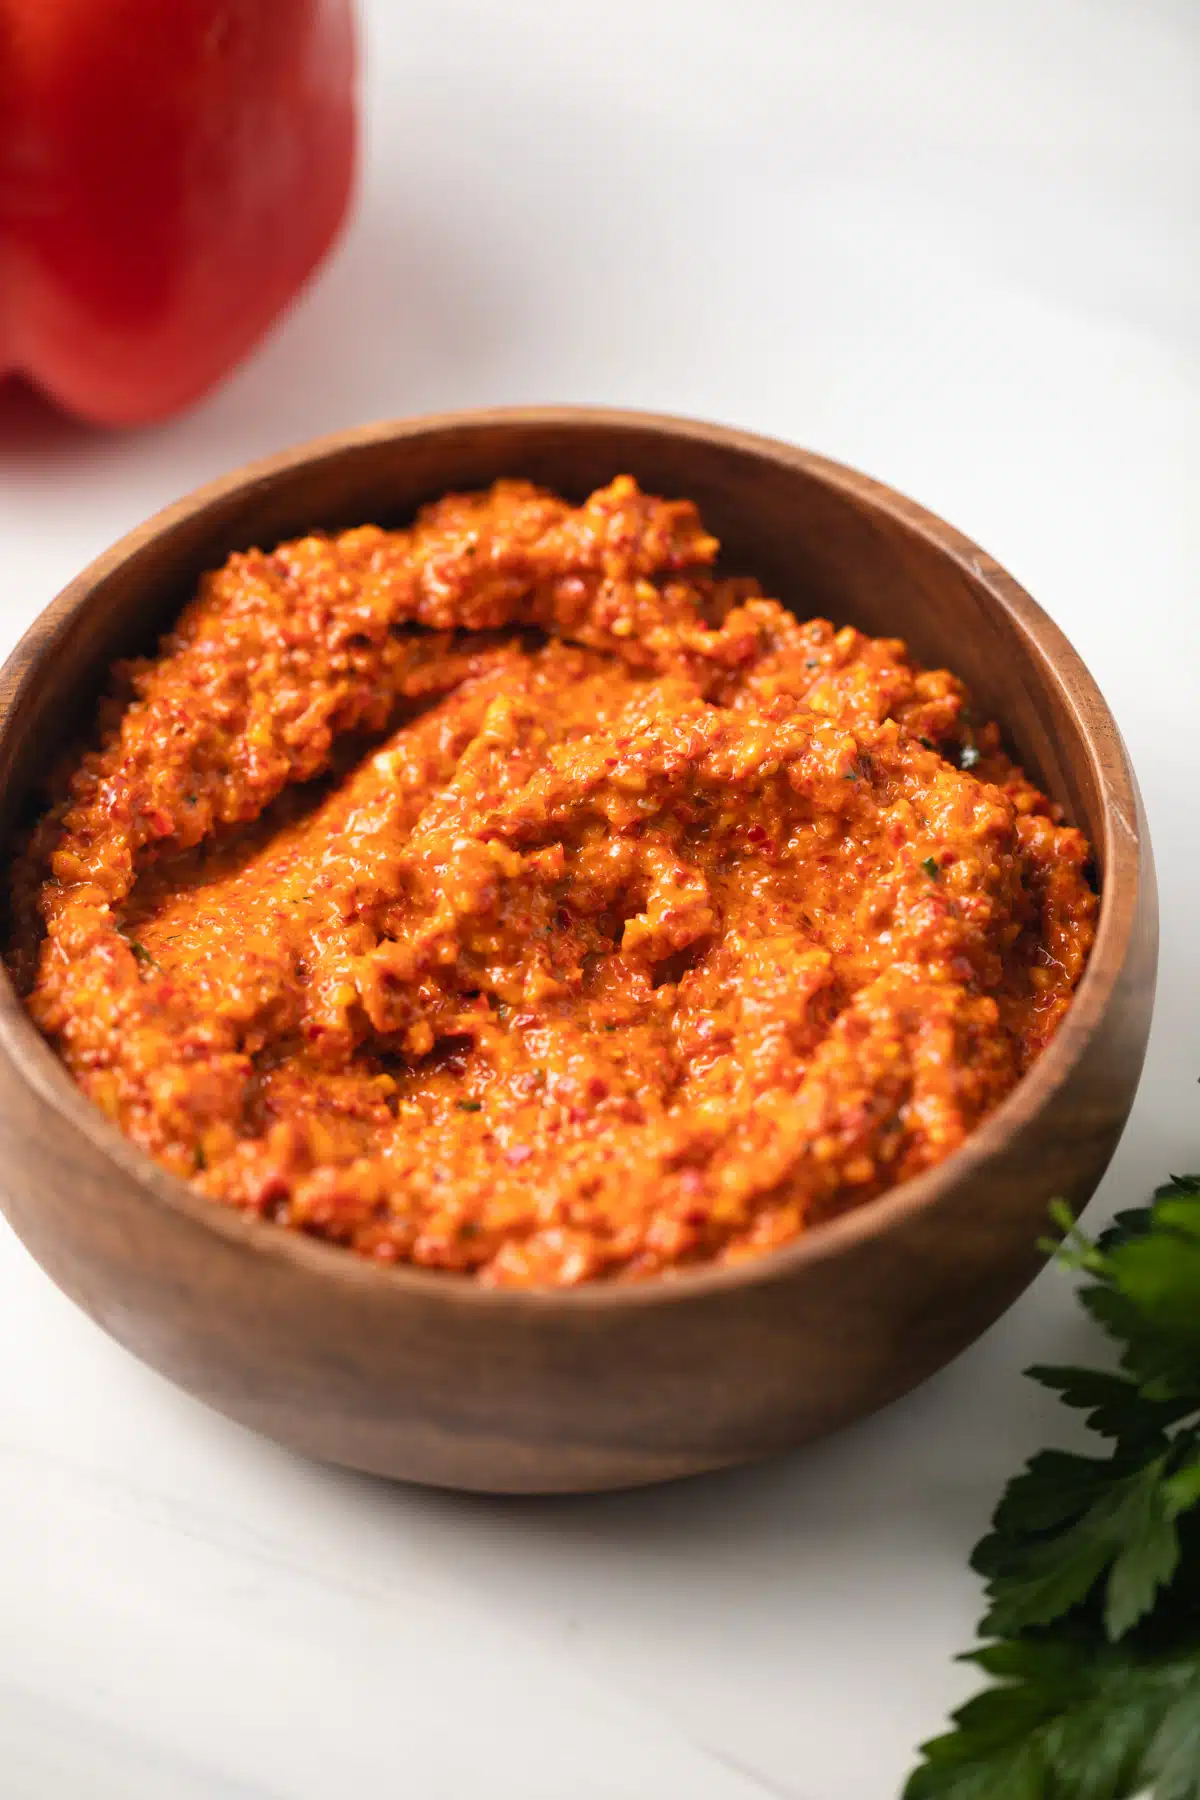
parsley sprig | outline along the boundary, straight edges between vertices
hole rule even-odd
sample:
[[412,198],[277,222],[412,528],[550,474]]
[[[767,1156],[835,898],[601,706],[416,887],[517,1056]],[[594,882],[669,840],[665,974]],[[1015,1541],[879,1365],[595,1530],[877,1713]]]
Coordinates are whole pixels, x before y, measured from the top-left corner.
[[1044,1450],[1009,1484],[972,1564],[985,1577],[989,1605],[979,1631],[986,1644],[965,1656],[993,1680],[954,1715],[955,1730],[922,1746],[924,1760],[908,1781],[903,1800],[1134,1800],[1200,1800],[1200,1175],[1187,1175],[1158,1188],[1150,1207],[1121,1214],[1095,1244],[1080,1233],[1064,1208],[1055,1214],[1065,1237],[1057,1254],[1086,1278],[1079,1300],[1120,1350],[1114,1371],[1037,1366],[1028,1373],[1076,1410],[1107,1447],[1102,1456]]

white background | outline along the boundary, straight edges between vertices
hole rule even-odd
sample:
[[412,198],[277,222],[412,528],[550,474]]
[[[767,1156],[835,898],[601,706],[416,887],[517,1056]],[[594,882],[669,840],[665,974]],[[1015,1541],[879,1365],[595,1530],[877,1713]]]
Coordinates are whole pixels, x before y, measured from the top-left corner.
[[[498,402],[599,401],[686,411],[776,432],[869,469],[951,518],[1005,561],[1068,630],[1115,707],[1140,774],[1159,856],[1164,934],[1157,1030],[1135,1116],[1095,1211],[1138,1197],[1169,1169],[1200,1164],[1198,622],[1192,515],[1200,485],[1200,21],[1190,0],[559,0],[376,0],[367,10],[368,142],[361,210],[339,257],[257,358],[189,418],[125,438],[87,432],[0,394],[0,633],[10,642],[82,563],[160,504],[242,460],[320,431],[391,413]],[[419,1493],[306,1465],[207,1412],[140,1367],[75,1312],[0,1227],[0,1792],[6,1800],[592,1800],[892,1800],[922,1738],[971,1684],[949,1657],[969,1643],[980,1600],[965,1560],[1005,1476],[1062,1423],[1018,1371],[1090,1349],[1063,1278],[1051,1272],[983,1343],[905,1403],[834,1441],[768,1466],[649,1493],[578,1502],[494,1503]]]

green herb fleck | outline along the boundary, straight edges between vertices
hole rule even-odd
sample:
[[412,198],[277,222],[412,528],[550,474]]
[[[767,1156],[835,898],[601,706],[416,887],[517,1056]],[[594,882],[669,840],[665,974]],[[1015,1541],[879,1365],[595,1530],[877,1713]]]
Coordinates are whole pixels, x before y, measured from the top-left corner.
[[921,865],[924,871],[930,879],[934,880],[938,879],[940,873],[938,863],[932,855],[923,860]]
[[924,747],[931,751],[936,751],[936,744],[927,736],[921,735],[918,740]]
[[203,1145],[198,1143],[195,1147],[194,1154],[194,1167],[197,1172],[202,1172],[206,1170],[208,1165],[205,1151]]
[[462,1111],[468,1113],[476,1113],[482,1111],[482,1101],[468,1099],[466,1100],[460,1100],[456,1102],[457,1108]]

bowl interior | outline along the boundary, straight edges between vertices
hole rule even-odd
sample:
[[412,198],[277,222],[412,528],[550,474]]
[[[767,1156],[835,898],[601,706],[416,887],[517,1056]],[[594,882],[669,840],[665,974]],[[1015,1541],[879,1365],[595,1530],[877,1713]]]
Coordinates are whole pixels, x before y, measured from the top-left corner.
[[[875,635],[904,637],[925,664],[949,667],[968,683],[982,716],[997,718],[1024,766],[1090,836],[1103,868],[1105,827],[1099,777],[1077,701],[1060,675],[1075,654],[1040,611],[1003,576],[998,599],[992,565],[967,541],[887,490],[822,459],[703,426],[629,416],[545,413],[410,422],[348,435],[217,484],[200,504],[186,501],[151,522],[74,584],[32,633],[47,654],[29,659],[18,695],[0,693],[0,706],[14,700],[0,745],[0,834],[5,838],[40,806],[39,777],[68,720],[84,721],[113,659],[147,649],[193,591],[199,576],[236,549],[264,546],[311,529],[406,522],[420,504],[451,489],[482,486],[501,476],[524,476],[578,500],[619,473],[630,473],[648,490],[694,498],[723,546],[723,566],[751,575],[802,616],[823,615]],[[86,586],[92,600],[71,617],[71,600]]]

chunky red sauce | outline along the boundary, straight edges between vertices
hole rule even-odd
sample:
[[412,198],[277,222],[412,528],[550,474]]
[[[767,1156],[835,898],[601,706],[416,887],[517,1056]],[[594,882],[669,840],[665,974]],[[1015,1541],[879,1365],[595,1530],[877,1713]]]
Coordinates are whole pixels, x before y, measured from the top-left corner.
[[214,1199],[390,1262],[405,1261],[511,1285],[640,1277],[757,1254],[941,1161],[1007,1093],[1053,1034],[1089,955],[1096,901],[1085,875],[1089,846],[1008,758],[951,673],[919,669],[900,643],[797,619],[747,581],[713,576],[716,547],[690,504],[645,497],[624,477],[579,508],[516,481],[431,505],[408,532],[367,527],[236,556],[207,579],[154,659],[122,667],[97,750],[85,755],[17,870],[17,966],[33,1015],[86,1093],[152,1156]]

